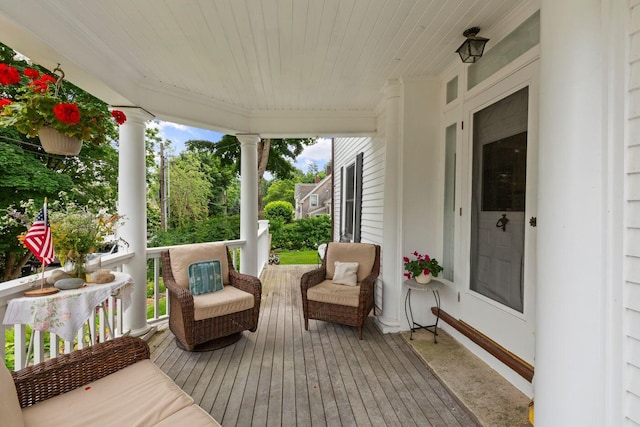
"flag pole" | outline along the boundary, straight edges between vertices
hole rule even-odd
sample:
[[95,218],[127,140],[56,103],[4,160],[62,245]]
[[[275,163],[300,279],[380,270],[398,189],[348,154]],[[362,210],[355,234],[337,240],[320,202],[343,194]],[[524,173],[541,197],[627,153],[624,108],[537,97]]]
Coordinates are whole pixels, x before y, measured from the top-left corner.
[[[51,295],[60,291],[55,287],[49,288],[44,288],[45,278],[45,268],[46,264],[44,259],[41,259],[42,266],[41,279],[41,284],[40,289],[36,289],[24,292],[24,295],[27,296],[33,297]],[[45,227],[47,226],[48,222],[47,201],[48,203],[46,196],[44,200],[43,213],[43,222]]]

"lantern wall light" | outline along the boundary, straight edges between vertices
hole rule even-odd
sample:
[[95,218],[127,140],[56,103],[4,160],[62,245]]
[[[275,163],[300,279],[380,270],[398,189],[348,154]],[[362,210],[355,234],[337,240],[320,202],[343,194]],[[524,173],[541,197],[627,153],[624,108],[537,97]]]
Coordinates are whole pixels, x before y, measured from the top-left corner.
[[480,30],[480,27],[472,27],[463,32],[463,36],[467,38],[456,51],[459,55],[463,63],[475,63],[483,54],[485,46],[489,39],[477,36]]

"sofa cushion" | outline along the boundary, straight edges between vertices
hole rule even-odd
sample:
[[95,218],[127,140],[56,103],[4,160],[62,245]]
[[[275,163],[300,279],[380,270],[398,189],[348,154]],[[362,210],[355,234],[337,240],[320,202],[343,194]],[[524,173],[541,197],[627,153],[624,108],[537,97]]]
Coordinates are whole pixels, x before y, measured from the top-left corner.
[[309,288],[307,292],[307,298],[308,300],[354,307],[358,307],[359,299],[360,286],[346,286],[332,283],[332,280],[327,279],[320,283]]
[[188,266],[192,263],[202,261],[217,259],[221,261],[222,273],[222,282],[225,284],[229,283],[229,270],[227,254],[227,247],[222,243],[214,242],[212,243],[203,243],[184,245],[169,249],[172,272],[177,285],[185,289],[189,289]]
[[333,283],[345,285],[350,286],[357,286],[357,275],[359,263],[355,262],[345,262],[335,261],[335,269],[333,279]]
[[201,320],[221,316],[246,310],[254,307],[254,296],[247,292],[241,290],[232,286],[225,286],[222,290],[217,292],[194,296],[194,320]]
[[341,243],[333,242],[328,244],[326,255],[326,279],[333,279],[335,272],[335,261],[348,262],[359,262],[358,275],[358,282],[364,280],[372,271],[375,260],[375,245],[364,243]]
[[223,289],[222,275],[221,270],[221,264],[220,260],[210,260],[208,261],[202,261],[191,263],[188,267],[189,288],[192,295],[199,295],[219,291]]
[[23,414],[26,426],[63,426],[68,427],[79,426],[149,426],[157,423],[186,407],[193,404],[193,399],[185,393],[167,376],[149,360],[143,360],[87,385],[23,409]]
[[24,422],[23,417],[14,382],[11,374],[4,363],[0,363],[0,392],[0,424],[9,426],[24,427]]
[[195,404],[182,409],[155,425],[155,427],[169,427],[186,426],[190,427],[213,426],[220,426],[220,424],[199,406]]

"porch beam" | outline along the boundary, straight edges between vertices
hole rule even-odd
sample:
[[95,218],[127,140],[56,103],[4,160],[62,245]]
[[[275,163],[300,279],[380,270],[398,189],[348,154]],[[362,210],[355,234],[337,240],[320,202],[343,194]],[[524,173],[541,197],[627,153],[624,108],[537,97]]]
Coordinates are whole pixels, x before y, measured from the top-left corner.
[[258,162],[257,145],[260,140],[260,136],[256,134],[239,134],[235,135],[241,144],[241,158],[240,173],[241,177],[240,200],[240,239],[246,241],[246,243],[241,252],[240,267],[240,272],[246,274],[254,276],[258,276],[258,243],[257,239],[258,227],[258,203],[257,199],[258,195]]
[[117,107],[126,114],[127,120],[119,129],[118,203],[118,214],[127,218],[119,231],[119,237],[128,242],[128,250],[134,254],[127,264],[123,264],[123,272],[130,274],[135,282],[131,306],[124,312],[124,329],[130,331],[131,336],[141,336],[148,332],[150,328],[146,319],[146,267],[147,227],[146,202],[145,124],[149,120],[153,118],[151,114],[140,108],[134,107]]

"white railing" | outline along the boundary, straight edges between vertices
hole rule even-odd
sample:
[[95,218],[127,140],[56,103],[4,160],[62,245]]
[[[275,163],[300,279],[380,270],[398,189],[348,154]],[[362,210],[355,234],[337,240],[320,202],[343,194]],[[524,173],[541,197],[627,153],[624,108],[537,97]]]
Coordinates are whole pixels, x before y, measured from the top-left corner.
[[[108,332],[112,332],[112,336],[121,336],[123,329],[123,316],[120,300],[110,297],[107,301],[105,311],[100,307],[96,307],[96,313],[78,332],[74,341],[68,341],[48,332],[33,331],[32,363],[38,363],[48,358],[83,348],[94,342],[101,342],[109,338]],[[174,246],[147,248],[147,261],[152,260],[150,267],[153,284],[153,293],[147,306],[154,307],[147,316],[149,323],[161,321],[168,317],[169,310],[167,293],[162,283],[160,271],[162,253]],[[28,338],[28,330],[26,325],[18,325],[0,327],[0,358],[3,362],[7,355],[13,358],[15,371],[27,366]],[[13,298],[21,297],[25,291],[40,285],[42,274],[35,275],[0,283],[0,322],[4,317],[8,303]],[[259,273],[267,265],[270,248],[270,239],[267,224],[262,223],[258,231],[258,269]],[[101,258],[101,268],[122,272],[122,267],[133,257],[133,253],[119,253],[106,255]],[[240,259],[240,252],[247,242],[243,240],[229,240],[224,242],[230,250],[236,270]],[[5,334],[7,330],[13,333],[13,345],[6,350]],[[114,332],[106,330],[105,325],[113,325]],[[45,271],[45,279],[51,275],[53,271]]]

